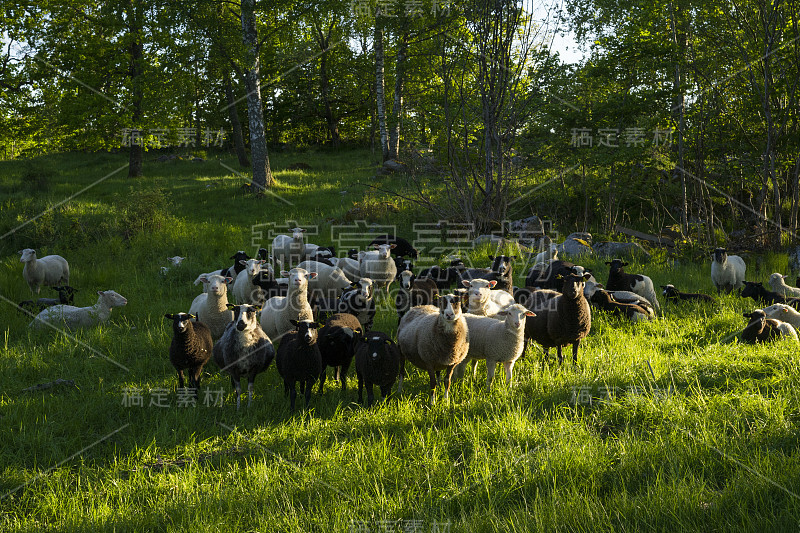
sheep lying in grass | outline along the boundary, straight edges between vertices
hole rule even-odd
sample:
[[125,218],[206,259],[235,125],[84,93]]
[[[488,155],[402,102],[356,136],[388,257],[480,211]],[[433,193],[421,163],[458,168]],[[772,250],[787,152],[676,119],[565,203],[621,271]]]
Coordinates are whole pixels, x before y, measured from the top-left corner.
[[785,304],[776,303],[763,309],[763,310],[767,317],[773,319],[788,323],[792,325],[796,329],[800,328],[800,312],[793,308]]
[[504,308],[493,318],[468,314],[464,315],[469,333],[469,348],[467,358],[456,367],[456,377],[462,377],[466,366],[472,361],[474,374],[478,359],[485,359],[487,367],[487,390],[491,387],[497,364],[502,363],[505,371],[506,384],[510,386],[514,364],[524,351],[525,343],[524,337],[526,317],[534,317],[535,313],[520,304],[513,304]]
[[234,311],[234,319],[227,327],[221,338],[217,341],[213,348],[213,357],[216,364],[221,370],[230,374],[232,385],[235,391],[237,409],[239,409],[241,392],[240,376],[248,376],[248,406],[252,403],[254,391],[254,380],[259,373],[264,372],[275,357],[275,349],[270,339],[260,327],[256,314],[260,308],[248,304],[236,305],[228,304],[229,309]]
[[461,297],[456,295],[446,295],[438,298],[438,308],[434,306],[421,306],[412,308],[402,319],[398,327],[398,344],[401,350],[400,375],[398,385],[398,395],[402,392],[405,360],[428,372],[430,381],[431,403],[435,403],[437,379],[436,372],[444,369],[444,399],[448,398],[451,379],[454,367],[465,359],[469,349],[469,335],[465,319],[461,310]]
[[67,305],[57,305],[46,309],[39,313],[28,327],[43,328],[45,323],[55,326],[64,326],[69,329],[75,329],[85,327],[91,327],[107,321],[113,308],[125,306],[128,301],[113,290],[98,291],[98,300],[95,305],[81,308]]
[[773,291],[787,298],[792,297],[800,297],[800,289],[787,285],[785,281],[786,276],[779,273],[772,273],[769,279],[769,284]]
[[49,307],[60,304],[67,305],[74,305],[74,293],[78,290],[68,285],[66,286],[62,286],[52,287],[52,289],[57,291],[60,297],[56,298],[39,298],[35,301],[31,300],[27,300],[19,303],[17,307],[31,314],[37,313]]
[[722,248],[716,248],[712,254],[711,275],[712,281],[717,289],[718,293],[722,290],[728,293],[735,289],[741,288],[744,282],[746,270],[746,265],[741,257],[734,255],[728,255],[726,249]]
[[643,321],[647,321],[651,320],[651,315],[649,311],[640,305],[632,303],[625,303],[616,301],[612,294],[606,290],[598,289],[589,300],[592,306],[616,316],[625,317],[633,322]]
[[614,259],[610,262],[606,262],[609,267],[609,278],[605,288],[609,291],[630,291],[645,297],[652,305],[657,313],[660,309],[660,305],[657,298],[652,280],[648,276],[637,274],[629,274],[624,271],[623,267],[629,264],[619,259]]
[[68,285],[69,281],[69,266],[67,261],[62,257],[58,255],[50,255],[37,259],[37,255],[34,249],[27,248],[19,252],[21,256],[20,261],[24,263],[23,272],[23,277],[27,283],[30,289],[32,294],[39,294],[42,285],[49,286]]
[[217,339],[221,337],[227,326],[233,319],[233,311],[228,308],[227,285],[233,280],[229,277],[214,275],[203,279],[203,283],[208,285],[208,292],[198,295],[192,302],[189,313],[197,316],[199,321],[205,324],[210,331],[212,338]]
[[178,375],[179,388],[184,388],[184,378],[183,371],[188,370],[189,387],[195,389],[195,396],[199,387],[204,366],[212,356],[213,348],[213,342],[209,328],[201,322],[193,322],[192,319],[198,319],[196,315],[184,313],[165,314],[165,318],[172,321],[173,335],[169,351],[169,358]]
[[534,309],[536,316],[526,320],[526,336],[543,346],[545,358],[549,356],[549,348],[556,346],[559,364],[563,363],[562,346],[572,344],[573,352],[573,363],[577,365],[577,357],[580,341],[587,336],[591,328],[591,312],[584,294],[584,281],[589,278],[590,274],[586,273],[582,276],[571,274],[563,278],[562,294],[548,301],[545,310]]
[[[641,295],[630,291],[605,291],[613,298],[615,302],[637,305],[646,310],[651,317],[655,317],[655,310],[652,303],[648,299]],[[588,301],[592,302],[592,298],[598,290],[605,290],[603,285],[592,281],[590,279],[585,282],[584,294]]]
[[792,303],[787,301],[787,299],[779,293],[767,290],[761,282],[755,282],[743,281],[744,287],[740,294],[741,298],[751,298],[759,304]]
[[515,303],[513,296],[504,291],[495,291],[491,290],[497,282],[495,280],[489,281],[482,279],[475,279],[471,280],[462,280],[462,284],[467,288],[469,297],[469,313],[482,316],[493,316],[499,313],[501,309],[511,304]]
[[300,381],[300,389],[305,397],[305,407],[308,408],[314,383],[320,375],[322,371],[321,353],[317,341],[318,337],[317,324],[312,320],[290,320],[296,330],[285,335],[278,349],[276,359],[277,369],[284,382],[285,394],[290,397],[290,406],[293,411],[297,394],[296,383]]
[[699,301],[716,304],[717,303],[716,299],[708,295],[699,293],[687,293],[679,291],[671,284],[664,286],[660,286],[663,290],[663,296],[669,301],[675,302],[686,301]]
[[362,326],[356,317],[351,314],[343,313],[337,313],[330,317],[320,331],[318,340],[322,361],[322,368],[320,376],[319,394],[323,392],[326,379],[326,368],[331,367],[336,369],[335,379],[340,381],[342,393],[346,392],[346,376],[354,355],[357,341],[362,333]]
[[361,339],[355,353],[355,361],[358,380],[358,403],[363,403],[362,389],[366,386],[367,394],[366,408],[374,402],[373,386],[377,385],[380,389],[384,402],[391,394],[391,389],[399,375],[401,354],[398,347],[387,334],[377,331],[371,331],[368,335]]
[[749,323],[741,333],[741,342],[746,343],[754,344],[758,342],[765,342],[779,339],[785,336],[798,342],[798,337],[795,329],[791,324],[768,318],[763,310],[757,309],[750,313],[742,314],[749,319]]
[[288,277],[288,291],[286,297],[276,296],[266,301],[261,314],[261,326],[270,339],[278,340],[285,333],[293,330],[292,320],[313,320],[313,313],[307,297],[308,280],[316,277],[316,273],[310,273],[303,269],[293,268],[290,272],[283,271],[282,275]]

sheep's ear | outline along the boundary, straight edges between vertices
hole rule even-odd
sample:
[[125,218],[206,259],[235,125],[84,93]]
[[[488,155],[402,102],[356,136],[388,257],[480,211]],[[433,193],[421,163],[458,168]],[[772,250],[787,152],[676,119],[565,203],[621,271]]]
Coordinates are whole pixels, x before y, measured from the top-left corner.
[[299,327],[299,321],[292,319],[291,318],[290,322],[293,326],[298,327]]
[[496,257],[492,255],[488,255],[488,259],[490,260],[494,260],[495,258]]
[[496,280],[493,280],[489,281],[489,286],[490,288],[494,288],[496,286],[497,282]]
[[197,315],[191,314],[189,314],[190,319],[197,320]]
[[468,280],[462,280],[462,285],[465,287],[469,288],[471,286],[471,282]]
[[231,303],[227,303],[226,306],[227,308],[231,310],[235,308],[236,306],[236,305]]
[[165,314],[164,316],[165,318],[170,320],[174,320],[175,316],[174,314]]
[[530,311],[526,311],[525,314],[528,317],[533,317],[537,316],[534,312]]
[[605,262],[606,265],[611,265],[611,262],[607,262],[609,261]]
[[225,282],[228,284],[232,283],[235,280],[231,277],[225,277]]
[[282,277],[288,277],[290,273],[290,272],[285,270],[281,270],[280,272]]
[[390,247],[390,249],[395,249],[397,246],[397,244],[391,244]]
[[590,272],[586,272],[583,276],[583,280],[586,281],[590,279],[592,275]]
[[316,272],[310,272],[308,275],[309,279],[315,279],[318,275],[318,273]]
[[209,282],[208,277],[204,276],[202,276],[198,278],[199,281],[203,283],[207,283]]
[[239,264],[244,265],[248,264],[246,260],[241,260],[240,258],[239,263]]
[[104,291],[97,291],[97,294],[101,296],[104,294]]
[[436,302],[442,297],[437,293],[433,295],[433,301]]

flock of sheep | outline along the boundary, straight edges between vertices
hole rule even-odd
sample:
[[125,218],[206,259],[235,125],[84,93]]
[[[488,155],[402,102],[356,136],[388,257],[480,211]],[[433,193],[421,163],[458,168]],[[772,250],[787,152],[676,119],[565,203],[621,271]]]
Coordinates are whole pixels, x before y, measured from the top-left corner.
[[[319,379],[319,393],[323,391],[327,367],[333,368],[345,392],[347,371],[355,359],[359,402],[363,402],[363,388],[367,389],[367,406],[374,401],[373,386],[379,387],[385,399],[397,381],[397,393],[402,392],[406,360],[429,374],[431,403],[436,400],[437,385],[441,379],[446,399],[452,378],[461,378],[470,364],[474,375],[479,359],[487,362],[487,388],[491,385],[497,365],[502,363],[506,382],[510,384],[514,365],[530,341],[541,345],[547,358],[550,348],[556,348],[559,364],[563,362],[562,347],[572,345],[573,363],[577,363],[580,341],[590,333],[593,308],[634,321],[650,321],[661,310],[652,280],[647,275],[626,273],[622,259],[609,261],[608,283],[599,284],[589,269],[560,259],[554,247],[537,255],[521,289],[512,285],[514,256],[490,256],[491,264],[485,268],[467,268],[460,259],[452,258],[447,266],[435,266],[415,273],[416,250],[404,239],[389,234],[373,240],[370,251],[350,250],[346,257],[337,257],[333,248],[306,243],[302,228],[294,228],[290,234],[275,237],[270,251],[262,248],[254,259],[240,251],[231,256],[234,265],[198,276],[195,283],[204,285],[187,312],[164,314],[174,329],[168,356],[178,375],[179,387],[183,388],[185,371],[191,388],[198,390],[205,365],[211,359],[230,376],[238,409],[241,403],[241,379],[248,379],[248,404],[253,400],[254,379],[274,361],[294,410],[298,384],[308,406],[314,385]],[[741,335],[742,342],[759,342],[785,337],[798,338],[795,328],[800,327],[800,289],[788,286],[780,273],[771,274],[769,291],[760,283],[745,281],[745,262],[720,247],[712,253],[711,278],[719,293],[742,289],[740,294],[769,306],[745,314],[749,321]],[[75,329],[107,322],[113,308],[126,305],[127,300],[113,290],[99,291],[97,303],[89,307],[73,307],[67,260],[57,254],[38,258],[34,249],[20,251],[24,277],[35,297],[44,285],[59,290],[59,299],[41,298],[19,303],[28,313],[39,312],[29,326]],[[399,285],[394,300],[398,321],[396,342],[389,334],[373,329],[378,294],[387,293],[396,280]],[[715,304],[710,295],[680,292],[672,285],[665,285],[661,294],[669,301],[697,300]],[[168,258],[177,267],[184,257]],[[236,303],[228,301],[229,289]]]

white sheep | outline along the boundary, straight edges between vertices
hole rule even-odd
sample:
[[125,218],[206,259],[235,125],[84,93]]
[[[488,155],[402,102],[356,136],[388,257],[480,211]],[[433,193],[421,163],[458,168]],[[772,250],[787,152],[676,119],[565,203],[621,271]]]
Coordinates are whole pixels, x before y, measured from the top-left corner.
[[113,290],[106,291],[98,291],[98,300],[95,305],[81,308],[68,305],[57,305],[48,308],[39,313],[29,325],[28,327],[41,328],[48,324],[55,326],[64,326],[69,329],[94,326],[107,321],[113,308],[127,305],[127,300]]
[[551,262],[558,259],[558,245],[551,243],[548,249],[537,254],[533,262],[534,263],[532,269],[543,272],[547,269]]
[[396,279],[397,273],[397,267],[395,261],[390,255],[391,249],[396,248],[395,244],[385,244],[381,245],[376,245],[377,250],[373,251],[363,252],[359,253],[360,277],[366,277],[372,279],[377,288],[385,288],[388,292],[390,284]]
[[209,286],[208,293],[203,293],[197,296],[193,301],[190,308],[189,314],[197,316],[197,320],[203,323],[208,327],[213,338],[217,339],[221,337],[227,326],[233,319],[234,315],[232,310],[228,309],[227,286],[233,278],[214,275],[200,281]]
[[[172,267],[179,267],[186,258],[187,257],[176,256],[171,257],[167,257],[167,260],[171,263]],[[170,271],[171,267],[163,266],[160,269],[160,274],[165,275]]]
[[346,277],[354,281],[361,277],[359,261],[347,257],[343,258],[331,257],[330,260],[333,264],[341,268]]
[[317,274],[315,278],[309,280],[308,287],[309,293],[313,293],[317,296],[321,296],[327,298],[337,298],[343,291],[351,286],[352,282],[337,265],[333,267],[316,261],[303,261],[296,267]]
[[456,377],[461,377],[470,361],[473,361],[473,374],[479,359],[485,359],[487,366],[487,390],[491,385],[497,364],[502,362],[505,372],[506,384],[510,385],[512,377],[512,372],[515,362],[522,355],[525,345],[524,335],[526,317],[536,315],[520,304],[513,304],[506,307],[493,317],[480,316],[471,314],[464,314],[469,333],[469,351],[466,359],[456,367]]
[[237,276],[234,282],[232,292],[238,304],[261,305],[265,298],[264,291],[257,285],[253,283],[254,278],[260,275],[263,269],[273,274],[271,265],[263,266],[266,262],[265,260],[253,259],[239,261],[246,267]]
[[490,290],[497,284],[496,280],[487,281],[479,278],[471,280],[462,280],[462,285],[467,288],[469,298],[468,311],[470,314],[482,316],[494,316],[507,306],[515,303],[513,296],[502,290]]
[[788,305],[779,303],[771,305],[763,309],[763,310],[767,317],[791,324],[795,328],[800,328],[800,312]]
[[741,257],[734,255],[728,255],[724,248],[716,248],[712,254],[711,276],[712,281],[717,289],[718,293],[723,289],[729,294],[732,290],[741,288],[744,284],[746,269],[746,265]]
[[42,285],[50,286],[69,285],[69,266],[67,261],[62,257],[58,255],[50,255],[37,259],[35,250],[30,248],[19,251],[21,257],[20,262],[24,262],[23,275],[32,293],[39,294]]
[[303,257],[305,257],[304,229],[297,227],[290,230],[292,233],[291,237],[287,235],[278,235],[273,239],[272,246],[272,256],[282,269],[286,269],[290,268]]
[[786,276],[779,273],[772,273],[769,279],[769,283],[773,291],[787,298],[794,297],[800,297],[800,289],[786,285],[785,280]]
[[313,320],[313,313],[307,297],[308,280],[316,277],[317,273],[310,273],[304,269],[294,268],[288,272],[282,270],[281,275],[288,277],[288,291],[287,296],[275,296],[269,299],[264,303],[260,319],[261,326],[269,338],[276,342],[284,333],[294,330],[291,320],[300,321]]

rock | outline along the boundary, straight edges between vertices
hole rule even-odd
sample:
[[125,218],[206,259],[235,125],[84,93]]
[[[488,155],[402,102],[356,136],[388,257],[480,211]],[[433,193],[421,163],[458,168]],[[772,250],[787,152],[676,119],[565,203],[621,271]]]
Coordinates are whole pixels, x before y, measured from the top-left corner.
[[525,239],[529,240],[533,237],[545,235],[543,221],[538,217],[534,215],[529,217],[511,222],[508,226],[508,231],[525,236]]
[[788,265],[790,270],[795,272],[800,271],[800,246],[794,247],[796,248],[788,250]]
[[383,163],[382,170],[384,172],[392,173],[397,172],[404,172],[407,170],[407,166],[403,163],[395,160],[388,160]]
[[557,246],[558,252],[572,256],[588,255],[593,253],[593,249],[588,244],[585,244],[574,238],[568,238],[562,243]]
[[488,243],[494,245],[502,245],[506,240],[496,235],[485,235],[480,235],[473,240],[473,245],[477,246],[479,245]]
[[615,242],[610,241],[595,243],[592,248],[597,255],[612,258],[642,258],[649,261],[651,256],[642,246],[634,242]]
[[587,232],[576,232],[567,236],[567,240],[571,239],[575,240],[579,239],[585,241],[591,247],[592,241],[592,235]]

